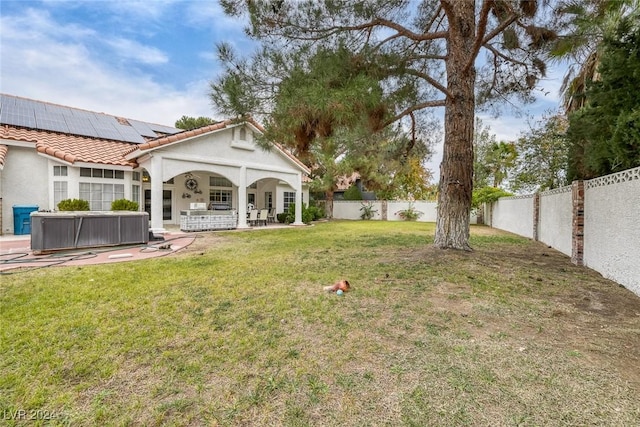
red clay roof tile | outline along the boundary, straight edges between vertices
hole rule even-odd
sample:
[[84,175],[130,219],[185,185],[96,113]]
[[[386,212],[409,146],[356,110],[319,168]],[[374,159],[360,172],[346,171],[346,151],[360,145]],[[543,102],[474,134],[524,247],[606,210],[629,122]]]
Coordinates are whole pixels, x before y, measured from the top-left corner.
[[4,166],[6,156],[8,151],[8,147],[5,145],[0,145],[0,170],[2,170]]
[[38,130],[4,126],[1,135],[2,139],[31,142],[35,142],[35,147],[38,152],[72,163],[81,162],[132,167],[136,167],[137,163],[133,160],[129,161],[124,158],[124,153],[130,149],[132,144],[128,143],[70,135]]

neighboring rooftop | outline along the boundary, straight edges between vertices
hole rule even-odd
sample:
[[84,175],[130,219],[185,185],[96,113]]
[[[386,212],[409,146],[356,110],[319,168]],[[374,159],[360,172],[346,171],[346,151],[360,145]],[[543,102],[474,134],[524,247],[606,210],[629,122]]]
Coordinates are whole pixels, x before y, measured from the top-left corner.
[[25,98],[0,93],[0,124],[54,132],[106,140],[119,141],[140,144],[152,139],[181,132],[181,129],[114,116]]

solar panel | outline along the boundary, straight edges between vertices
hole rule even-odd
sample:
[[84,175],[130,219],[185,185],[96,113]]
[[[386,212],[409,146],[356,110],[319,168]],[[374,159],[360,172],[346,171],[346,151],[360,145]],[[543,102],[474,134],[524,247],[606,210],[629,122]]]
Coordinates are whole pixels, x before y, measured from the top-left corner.
[[36,128],[36,123],[35,116],[32,110],[22,107],[18,108],[14,106],[13,108],[3,108],[2,115],[0,118],[0,121],[4,124],[27,127]]
[[147,123],[134,120],[129,120],[129,122],[132,126],[140,135],[153,138],[157,137],[157,135],[151,128]]
[[125,141],[132,142],[140,143],[145,142],[144,138],[131,126],[124,125],[118,124],[116,127],[118,131],[122,136]]
[[151,123],[149,125],[153,131],[154,131],[167,134],[172,134],[177,133],[182,131],[182,130],[167,126],[159,125]]
[[44,119],[39,117],[37,112],[36,117],[37,128],[39,129],[65,133],[70,133],[69,129],[63,117],[61,115],[59,119],[49,119],[51,118]]
[[4,124],[91,137],[138,143],[144,143],[146,138],[155,138],[163,134],[172,134],[182,131],[172,127],[148,123],[135,120],[123,120],[110,115],[72,108],[8,95],[0,94],[0,122]]
[[69,133],[69,129],[64,118],[61,108],[52,105],[37,104],[33,106],[35,114],[37,128],[45,130],[49,130],[58,132]]
[[88,118],[71,116],[65,116],[65,121],[69,129],[69,133],[79,135],[94,137],[98,137],[98,134]]

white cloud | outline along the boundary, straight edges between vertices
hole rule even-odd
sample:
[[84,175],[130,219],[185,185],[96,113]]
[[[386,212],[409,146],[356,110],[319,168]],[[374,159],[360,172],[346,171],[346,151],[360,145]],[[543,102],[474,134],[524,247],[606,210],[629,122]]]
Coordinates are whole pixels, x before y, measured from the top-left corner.
[[133,40],[122,38],[110,39],[104,42],[113,49],[118,57],[136,61],[137,62],[145,64],[162,64],[168,62],[168,56],[160,50],[151,46],[146,46]]
[[[208,84],[206,80],[192,81],[181,91],[170,84],[157,81],[152,75],[139,72],[132,72],[130,67],[121,67],[114,58],[136,61],[154,65],[167,63],[168,57],[159,50],[124,38],[107,41],[98,39],[94,30],[55,21],[47,12],[28,9],[11,16],[2,15],[2,48],[0,54],[1,72],[0,91],[9,94],[166,125],[173,125],[182,115],[211,117],[213,113],[207,96]],[[118,55],[107,56],[96,50],[96,45],[109,44]]]

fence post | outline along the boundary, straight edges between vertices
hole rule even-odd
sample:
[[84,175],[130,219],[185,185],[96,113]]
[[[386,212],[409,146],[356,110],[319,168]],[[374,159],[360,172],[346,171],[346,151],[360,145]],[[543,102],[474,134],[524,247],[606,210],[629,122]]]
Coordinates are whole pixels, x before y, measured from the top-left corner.
[[584,181],[579,180],[572,183],[572,251],[571,262],[579,266],[583,266],[584,238]]
[[539,232],[539,226],[540,204],[540,193],[535,193],[533,200],[533,240],[538,242]]

